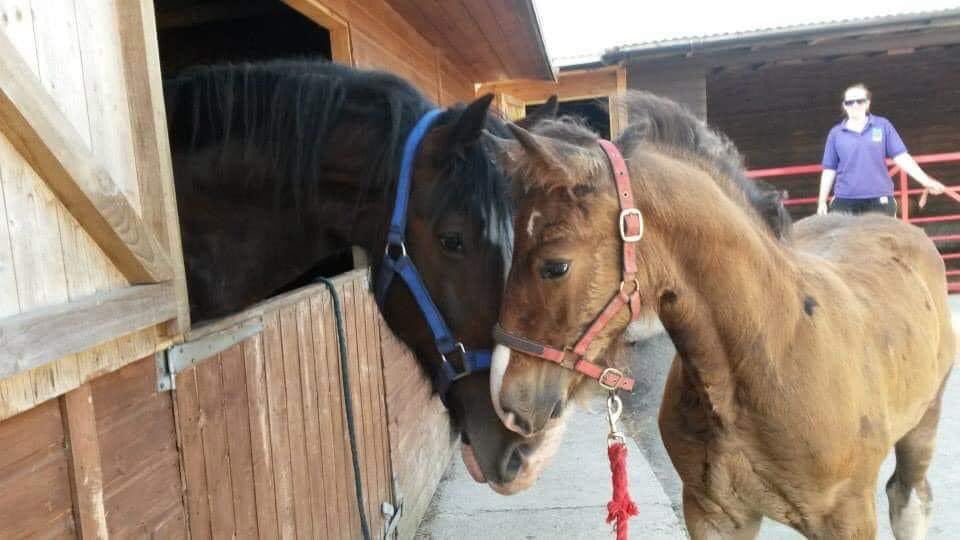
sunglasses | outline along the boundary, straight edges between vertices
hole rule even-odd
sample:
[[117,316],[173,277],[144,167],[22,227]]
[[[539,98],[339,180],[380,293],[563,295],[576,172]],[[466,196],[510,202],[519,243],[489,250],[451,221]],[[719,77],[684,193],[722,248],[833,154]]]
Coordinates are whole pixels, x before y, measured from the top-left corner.
[[853,105],[855,104],[862,105],[864,104],[869,100],[865,98],[856,98],[858,99],[843,100],[843,105],[848,107]]

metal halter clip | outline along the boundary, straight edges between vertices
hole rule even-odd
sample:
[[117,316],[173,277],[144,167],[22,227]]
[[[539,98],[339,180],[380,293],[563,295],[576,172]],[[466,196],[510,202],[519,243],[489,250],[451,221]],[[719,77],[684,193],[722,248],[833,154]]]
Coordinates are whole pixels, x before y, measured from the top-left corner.
[[[619,216],[619,230],[622,242],[633,243],[640,241],[643,235],[644,229],[644,222],[643,217],[639,209],[635,208],[628,208],[621,210]],[[632,215],[636,216],[639,222],[639,230],[637,234],[631,235],[627,233],[627,227],[626,218]]]
[[623,405],[621,400],[615,392],[611,391],[607,400],[607,404],[608,420],[610,428],[610,432],[608,436],[608,443],[615,441],[623,441],[624,435],[617,427],[617,423],[622,415],[623,409]]
[[391,247],[399,247],[401,251],[400,255],[401,259],[407,257],[407,252],[404,241],[399,243],[400,244],[396,244],[388,242],[385,247],[384,253],[386,257],[394,258],[390,251]]

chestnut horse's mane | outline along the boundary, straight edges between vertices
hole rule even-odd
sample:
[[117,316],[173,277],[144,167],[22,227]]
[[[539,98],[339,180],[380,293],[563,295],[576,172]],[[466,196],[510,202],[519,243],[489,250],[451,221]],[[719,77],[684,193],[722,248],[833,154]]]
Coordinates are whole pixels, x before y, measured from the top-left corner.
[[[673,101],[645,92],[632,91],[615,99],[613,106],[626,113],[629,123],[621,135],[614,141],[625,155],[640,145],[652,145],[660,151],[681,157],[687,162],[700,166],[714,177],[722,189],[736,200],[741,201],[758,213],[775,237],[785,239],[789,237],[793,221],[783,205],[783,194],[769,185],[752,179],[747,176],[743,158],[732,142],[724,135],[714,130],[683,106]],[[536,134],[558,139],[581,146],[589,146],[597,140],[598,136],[576,118],[563,117],[556,120],[543,122],[537,125]]]

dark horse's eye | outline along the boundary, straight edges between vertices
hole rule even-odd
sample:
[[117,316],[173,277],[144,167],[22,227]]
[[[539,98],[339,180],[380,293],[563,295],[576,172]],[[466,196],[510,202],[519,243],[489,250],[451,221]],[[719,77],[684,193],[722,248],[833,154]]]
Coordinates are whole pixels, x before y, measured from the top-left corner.
[[563,277],[568,272],[570,265],[570,261],[560,260],[549,260],[544,263],[540,270],[541,277],[545,279],[557,279]]
[[462,234],[458,232],[449,232],[447,233],[443,233],[439,235],[439,241],[442,248],[446,251],[456,253],[463,253],[463,247]]

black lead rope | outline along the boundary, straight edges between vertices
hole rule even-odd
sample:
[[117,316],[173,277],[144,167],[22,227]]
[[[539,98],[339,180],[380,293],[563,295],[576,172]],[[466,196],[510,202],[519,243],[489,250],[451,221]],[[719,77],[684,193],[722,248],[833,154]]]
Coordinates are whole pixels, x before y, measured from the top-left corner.
[[346,348],[346,341],[343,317],[340,303],[335,286],[330,280],[317,276],[316,281],[323,283],[328,289],[333,299],[338,341],[342,388],[354,474],[355,490],[362,532],[363,540],[370,540],[371,536],[365,512],[358,452],[356,441],[356,435],[349,375],[348,358]]

